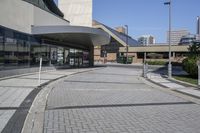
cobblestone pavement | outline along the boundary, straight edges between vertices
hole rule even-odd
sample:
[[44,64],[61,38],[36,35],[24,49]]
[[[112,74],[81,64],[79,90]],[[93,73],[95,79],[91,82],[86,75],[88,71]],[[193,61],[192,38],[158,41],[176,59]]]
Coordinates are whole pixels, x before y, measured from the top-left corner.
[[[28,110],[31,105],[34,96],[33,96],[37,90],[37,86],[39,86],[38,79],[38,73],[33,73],[33,74],[21,76],[17,76],[12,78],[1,78],[0,81],[0,132],[12,132],[16,133],[20,132],[27,114]],[[66,70],[58,70],[43,72],[41,74],[41,84],[46,83],[52,80],[65,76],[79,72],[85,71],[90,69],[68,69]],[[20,127],[19,123],[21,123]]]
[[44,133],[200,133],[200,106],[196,104],[178,97],[170,93],[164,92],[145,84],[139,77],[141,73],[140,69],[109,67],[107,68],[84,73],[69,77],[55,85],[48,98],[45,114]]

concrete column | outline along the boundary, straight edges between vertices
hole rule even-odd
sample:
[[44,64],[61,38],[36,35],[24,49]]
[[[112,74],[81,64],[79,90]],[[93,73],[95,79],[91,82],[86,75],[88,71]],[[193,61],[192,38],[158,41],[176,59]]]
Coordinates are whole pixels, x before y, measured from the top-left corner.
[[175,58],[175,52],[173,52],[173,61]]
[[89,52],[89,66],[92,67],[94,66],[94,46],[91,46]]

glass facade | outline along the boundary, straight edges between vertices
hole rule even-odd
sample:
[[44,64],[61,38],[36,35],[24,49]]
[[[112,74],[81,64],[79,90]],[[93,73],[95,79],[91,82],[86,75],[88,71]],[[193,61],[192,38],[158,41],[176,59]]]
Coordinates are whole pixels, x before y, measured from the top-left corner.
[[86,50],[84,51],[80,49],[76,49],[62,46],[58,44],[52,43],[48,39],[48,43],[44,41],[40,38],[36,37],[26,34],[15,31],[2,27],[0,27],[0,69],[15,68],[23,67],[38,66],[40,58],[42,57],[42,62],[43,66],[59,66],[68,65],[72,67],[85,67],[89,66],[89,52]]
[[69,57],[70,65],[76,67],[88,67],[89,65],[89,52],[85,50],[71,49],[69,51]]
[[0,67],[2,67],[4,63],[4,34],[2,29],[0,29]]

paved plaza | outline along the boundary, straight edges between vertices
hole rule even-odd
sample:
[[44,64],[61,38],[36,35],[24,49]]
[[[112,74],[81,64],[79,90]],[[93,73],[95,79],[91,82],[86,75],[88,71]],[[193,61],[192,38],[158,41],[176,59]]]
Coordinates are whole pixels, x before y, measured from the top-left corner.
[[[200,106],[193,102],[174,93],[170,93],[162,90],[155,86],[144,81],[141,77],[142,69],[136,68],[111,67],[107,67],[96,70],[75,75],[67,77],[52,87],[53,88],[48,97],[45,111],[43,132],[46,133],[200,133]],[[167,87],[162,89],[168,89]]]
[[0,132],[7,133],[21,133],[22,128],[27,114],[28,113],[34,99],[40,90],[41,89],[37,87],[52,81],[53,80],[61,78],[69,75],[81,72],[91,70],[89,69],[69,69],[67,70],[57,70],[42,72],[41,75],[41,81],[39,85],[38,78],[38,73],[35,73],[29,74],[6,78],[1,78],[0,81]]

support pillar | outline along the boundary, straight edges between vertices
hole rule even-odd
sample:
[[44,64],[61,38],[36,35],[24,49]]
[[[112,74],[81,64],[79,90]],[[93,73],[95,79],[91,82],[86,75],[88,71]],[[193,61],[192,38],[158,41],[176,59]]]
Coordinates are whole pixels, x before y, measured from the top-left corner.
[[89,52],[89,66],[92,67],[94,66],[94,46],[91,46]]

